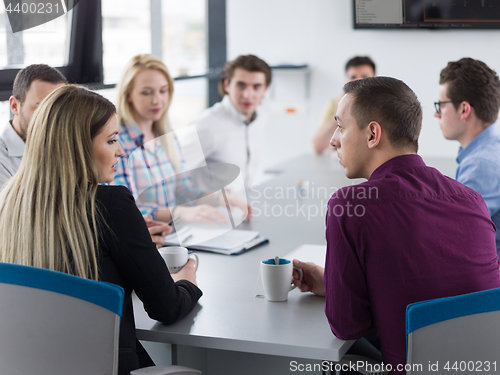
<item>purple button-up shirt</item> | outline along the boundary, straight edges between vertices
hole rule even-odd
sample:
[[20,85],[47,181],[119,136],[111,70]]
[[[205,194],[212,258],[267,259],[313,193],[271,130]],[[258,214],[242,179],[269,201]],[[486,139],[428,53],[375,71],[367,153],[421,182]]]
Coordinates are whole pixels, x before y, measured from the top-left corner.
[[376,169],[367,181],[358,185],[341,188],[330,199],[326,222],[327,254],[325,268],[326,312],[333,334],[342,339],[358,339],[375,326],[380,340],[384,362],[394,366],[406,363],[405,312],[409,303],[500,287],[500,276],[495,243],[495,228],[482,197],[471,189],[427,166],[418,155],[405,155],[391,159]]

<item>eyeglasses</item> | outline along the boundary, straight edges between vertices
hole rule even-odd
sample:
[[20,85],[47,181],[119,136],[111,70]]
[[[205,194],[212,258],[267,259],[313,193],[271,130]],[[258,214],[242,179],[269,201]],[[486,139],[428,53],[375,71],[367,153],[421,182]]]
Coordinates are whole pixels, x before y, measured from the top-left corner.
[[[442,104],[451,103],[460,103],[464,101],[465,100],[450,100],[448,101],[442,101],[434,102],[435,109],[438,114],[442,113],[441,112],[441,106]],[[472,107],[474,106],[470,103],[468,104]]]

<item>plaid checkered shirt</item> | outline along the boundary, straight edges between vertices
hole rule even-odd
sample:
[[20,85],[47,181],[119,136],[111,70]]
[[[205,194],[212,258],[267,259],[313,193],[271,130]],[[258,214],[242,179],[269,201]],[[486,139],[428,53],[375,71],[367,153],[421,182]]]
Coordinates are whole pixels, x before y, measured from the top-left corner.
[[[120,124],[118,138],[125,154],[119,160],[112,185],[122,185],[128,187],[136,200],[136,203],[142,214],[149,214],[154,217],[159,207],[174,207],[178,204],[189,202],[201,196],[203,192],[197,189],[185,167],[181,156],[181,169],[180,173],[176,171],[163,148],[159,137],[145,143],[143,141],[144,136],[136,124]],[[180,154],[180,148],[175,137],[176,151]]]

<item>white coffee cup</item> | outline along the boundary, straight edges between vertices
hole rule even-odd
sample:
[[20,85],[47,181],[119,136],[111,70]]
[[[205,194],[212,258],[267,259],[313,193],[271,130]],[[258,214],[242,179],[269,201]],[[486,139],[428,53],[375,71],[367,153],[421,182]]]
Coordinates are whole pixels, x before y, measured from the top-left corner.
[[195,268],[198,269],[199,260],[197,255],[193,252],[184,247],[178,247],[170,246],[168,247],[163,247],[158,250],[160,254],[164,260],[171,274],[177,273],[181,269],[182,269],[192,255],[196,258],[196,264]]
[[266,298],[269,301],[286,301],[290,291],[297,287],[292,283],[293,269],[296,269],[299,273],[301,281],[302,279],[302,270],[295,267],[289,259],[278,258],[279,265],[274,257],[270,259],[262,260],[260,265],[261,271],[262,281]]

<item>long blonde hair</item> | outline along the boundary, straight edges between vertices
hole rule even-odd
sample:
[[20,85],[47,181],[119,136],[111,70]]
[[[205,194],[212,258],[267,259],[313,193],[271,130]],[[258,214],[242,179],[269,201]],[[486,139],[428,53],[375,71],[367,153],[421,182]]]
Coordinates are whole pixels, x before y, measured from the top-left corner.
[[168,118],[168,111],[173,94],[173,80],[170,75],[167,68],[163,62],[152,54],[140,54],[135,56],[127,63],[120,81],[118,85],[118,93],[117,108],[118,122],[127,125],[133,124],[135,121],[133,117],[132,105],[128,99],[135,83],[135,78],[139,72],[146,70],[156,70],[162,73],[165,77],[168,83],[168,87],[169,101],[164,112],[158,121],[153,122],[153,130],[155,135],[159,136],[164,150],[175,169],[180,172],[180,158],[176,150],[173,137],[162,137],[171,131],[170,124]]
[[46,97],[32,116],[27,135],[26,148],[19,170],[6,185],[0,193],[0,261],[34,266],[73,274],[87,278],[98,279],[97,258],[96,254],[98,235],[98,213],[96,208],[95,199],[98,183],[98,173],[93,157],[92,140],[115,113],[115,106],[103,97],[82,87],[67,85],[56,90]]

